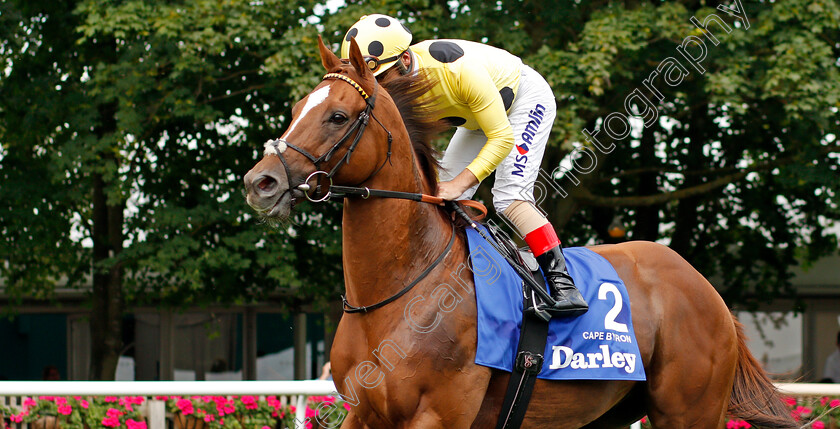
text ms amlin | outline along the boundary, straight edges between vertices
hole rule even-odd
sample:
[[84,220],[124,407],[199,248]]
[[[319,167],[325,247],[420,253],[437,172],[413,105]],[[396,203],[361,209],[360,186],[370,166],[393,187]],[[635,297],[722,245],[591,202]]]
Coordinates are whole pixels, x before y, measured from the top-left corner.
[[525,143],[515,146],[519,154],[516,156],[514,166],[515,170],[510,174],[523,177],[524,173],[524,168],[528,161],[527,153],[529,152],[528,144],[531,144],[534,137],[541,124],[544,115],[545,107],[540,104],[537,104],[534,109],[529,112],[529,118],[531,118],[521,136],[521,140]]

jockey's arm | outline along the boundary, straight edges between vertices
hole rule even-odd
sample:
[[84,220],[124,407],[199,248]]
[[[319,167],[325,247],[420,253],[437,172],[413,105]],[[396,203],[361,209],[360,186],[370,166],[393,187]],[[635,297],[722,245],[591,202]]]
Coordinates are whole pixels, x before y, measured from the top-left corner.
[[454,200],[463,194],[466,190],[479,183],[479,181],[473,173],[469,169],[465,169],[451,180],[438,183],[437,196],[446,200]]
[[507,115],[502,98],[491,77],[483,67],[475,67],[465,64],[459,74],[459,94],[463,101],[468,105],[474,116],[479,127],[487,137],[487,141],[475,159],[467,167],[480,182],[492,173],[501,162],[510,152],[514,144],[514,138],[512,128]]
[[473,161],[451,181],[439,183],[438,195],[445,199],[455,199],[469,188],[477,184],[492,173],[501,162],[510,152],[514,144],[513,132],[504,107],[504,102],[492,79],[484,69],[464,64],[458,74],[458,80],[459,98],[471,109],[479,127],[487,137],[487,142]]

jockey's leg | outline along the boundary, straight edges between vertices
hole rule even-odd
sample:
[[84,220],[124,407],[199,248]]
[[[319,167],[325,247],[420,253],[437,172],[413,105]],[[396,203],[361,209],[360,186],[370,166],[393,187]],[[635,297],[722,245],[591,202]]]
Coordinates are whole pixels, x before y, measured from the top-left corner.
[[[535,255],[552,289],[552,294],[557,303],[556,307],[546,310],[555,315],[574,316],[586,312],[588,307],[568,274],[557,234],[542,212],[537,209],[534,196],[534,188],[556,114],[556,105],[553,93],[547,82],[533,69],[523,65],[519,91],[508,115],[513,130],[515,147],[497,168],[493,192],[495,209],[504,214],[518,230]],[[553,180],[549,175],[545,175],[546,180]]]
[[559,316],[575,316],[585,313],[589,307],[576,287],[566,268],[565,259],[562,252],[561,243],[553,227],[531,203],[526,201],[515,201],[503,212],[524,237],[526,242],[531,249],[552,289],[552,296],[556,302],[554,307],[544,309],[551,314]]

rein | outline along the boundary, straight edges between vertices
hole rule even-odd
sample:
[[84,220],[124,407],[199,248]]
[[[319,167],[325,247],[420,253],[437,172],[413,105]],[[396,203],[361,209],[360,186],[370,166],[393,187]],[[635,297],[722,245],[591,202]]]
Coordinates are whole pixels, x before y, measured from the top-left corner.
[[[345,186],[331,185],[329,188],[330,198],[339,199],[354,197],[360,197],[365,200],[371,197],[402,199],[442,206],[445,206],[448,201],[436,196],[426,194],[374,189],[366,187],[349,187]],[[457,200],[462,205],[477,210],[480,214],[475,217],[466,216],[473,221],[480,221],[486,217],[487,213],[487,209],[482,203],[472,200]],[[448,206],[444,208],[450,209]]]
[[[359,142],[371,117],[386,131],[388,144],[386,159],[365,181],[376,175],[390,161],[392,150],[392,134],[373,114],[376,96],[380,86],[375,81],[374,94],[370,97],[359,84],[348,76],[337,73],[328,73],[322,79],[339,79],[353,86],[365,100],[366,106],[357,119],[352,123],[347,131],[329,150],[318,158],[307,151],[281,138],[268,141],[266,147],[271,146],[284,167],[289,185],[285,192],[291,192],[296,189],[302,191],[308,200],[316,203],[339,198],[360,197],[364,199],[372,197],[402,199],[443,206],[447,202],[440,197],[424,194],[374,189],[363,187],[338,186],[332,184],[332,179],[341,167],[346,164]],[[441,254],[415,279],[397,293],[377,303],[367,306],[353,306],[347,300],[345,295],[341,295],[344,313],[366,313],[382,307],[396,300],[409,291],[427,276],[436,266],[442,262],[453,246],[455,239],[455,224],[453,221],[449,242]],[[289,166],[283,154],[287,147],[307,158],[317,168],[303,182],[295,186],[292,182]],[[322,174],[329,182],[326,194],[319,198],[311,197],[308,191],[313,187],[308,182]],[[355,135],[345,154],[333,167],[329,172],[321,170],[320,164],[329,161],[355,131]],[[475,220],[480,220],[487,214],[487,210],[481,203],[474,201],[461,201],[464,205],[479,210],[482,214]],[[291,206],[295,204],[295,197],[291,193]],[[321,188],[320,183],[315,189]]]

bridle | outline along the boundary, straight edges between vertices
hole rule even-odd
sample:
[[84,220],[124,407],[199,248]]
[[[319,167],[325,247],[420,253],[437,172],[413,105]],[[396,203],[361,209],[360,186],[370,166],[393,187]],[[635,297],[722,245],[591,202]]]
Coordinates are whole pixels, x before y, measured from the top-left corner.
[[[387,134],[388,147],[385,160],[365,181],[376,175],[391,160],[393,135],[373,113],[376,97],[379,90],[379,84],[374,81],[374,93],[370,97],[366,92],[357,82],[345,75],[338,73],[327,73],[322,80],[337,79],[346,82],[353,86],[365,100],[366,106],[342,137],[320,156],[316,157],[304,149],[292,144],[281,138],[268,141],[266,144],[274,148],[274,154],[278,156],[285,170],[288,182],[288,187],[286,191],[290,193],[296,189],[303,191],[307,199],[313,202],[322,202],[332,197],[332,178],[338,173],[339,169],[347,163],[359,143],[371,117],[379,124]],[[288,164],[284,156],[285,148],[292,149],[307,158],[315,167],[315,172],[311,173],[302,183],[294,185]],[[315,177],[322,175],[329,180],[326,193],[321,197],[311,196],[308,191],[312,188],[308,183]],[[322,170],[321,164],[329,162],[340,148],[352,137],[353,139],[342,158],[335,164],[329,172]],[[295,202],[294,194],[290,194],[291,200],[290,204],[294,208]]]
[[[359,84],[348,76],[337,73],[328,73],[322,79],[339,79],[353,86],[365,100],[366,106],[342,137],[322,155],[317,157],[283,139],[270,140],[267,144],[274,148],[274,152],[282,162],[288,181],[288,189],[284,192],[291,192],[295,189],[301,190],[309,201],[316,202],[323,202],[331,198],[342,198],[357,196],[366,199],[372,196],[376,197],[404,199],[439,205],[443,205],[445,201],[439,197],[416,193],[372,189],[356,186],[337,186],[332,184],[332,179],[341,167],[346,164],[362,137],[371,117],[387,132],[388,146],[386,159],[364,182],[371,179],[390,161],[392,146],[392,133],[372,114],[380,84],[374,82],[374,94],[370,97]],[[367,306],[352,306],[342,294],[344,312],[349,313],[368,312],[384,306],[394,301],[409,291],[430,273],[442,261],[452,248],[455,240],[455,225],[453,221],[449,243],[441,254],[416,278],[397,293],[375,304]],[[287,147],[307,158],[315,166],[316,171],[312,173],[301,183],[293,185],[289,167],[283,154]],[[326,193],[318,199],[309,194],[311,180],[319,175],[323,175],[329,182]],[[329,161],[343,144],[356,132],[344,156],[328,172],[321,169],[321,164]],[[486,209],[480,203],[476,203],[481,207],[471,206],[482,211],[486,216]],[[290,194],[292,207],[295,201],[294,195]],[[456,203],[448,202],[453,207],[458,207]]]

